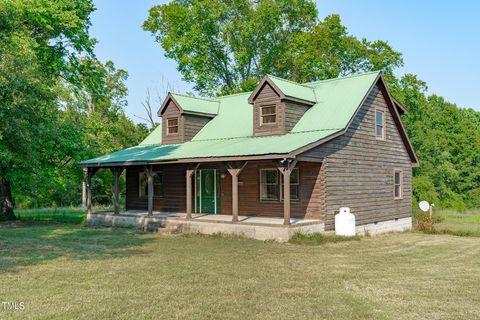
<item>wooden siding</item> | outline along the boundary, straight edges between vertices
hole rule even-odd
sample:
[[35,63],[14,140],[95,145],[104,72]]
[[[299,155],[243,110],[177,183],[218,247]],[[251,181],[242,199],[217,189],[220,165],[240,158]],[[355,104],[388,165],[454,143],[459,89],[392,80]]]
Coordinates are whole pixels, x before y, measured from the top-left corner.
[[[283,202],[279,201],[260,201],[260,185],[259,176],[261,168],[276,168],[274,161],[257,161],[255,162],[249,162],[240,174],[239,179],[239,215],[274,217],[283,217]],[[319,174],[321,166],[319,163],[307,163],[301,162],[296,166],[299,167],[300,189],[300,200],[291,200],[291,217],[319,219],[322,217],[322,187]],[[227,172],[222,180],[221,207],[222,214],[231,214],[232,210],[231,195],[231,175]]]
[[[281,100],[279,94],[267,83],[265,83],[260,90],[253,101],[254,113],[253,125],[254,129],[254,136],[259,136],[283,134],[290,132],[307,110],[308,110],[309,106],[293,101]],[[276,115],[277,119],[275,124],[261,124],[261,106],[276,105]]]
[[184,115],[183,117],[184,131],[184,142],[189,141],[209,122],[210,118],[201,116],[189,115]]
[[[275,168],[274,161],[257,161],[248,163],[239,176],[239,215],[275,217],[283,217],[283,201],[260,201],[260,189],[259,174],[260,168]],[[291,217],[319,219],[323,217],[323,194],[324,188],[320,178],[321,164],[300,162],[297,166],[299,167],[300,189],[300,199],[291,201]],[[154,197],[154,211],[175,212],[186,212],[186,183],[185,179],[186,165],[172,164],[173,165],[154,166],[154,171],[163,171],[164,197]],[[139,198],[139,173],[144,169],[141,167],[128,167],[126,173],[126,210],[147,210],[147,197]],[[199,167],[200,169],[215,168],[220,170],[221,176],[220,205],[220,213],[230,215],[232,211],[232,193],[231,176],[221,164],[210,164]],[[191,203],[195,203],[193,198]]]
[[[254,116],[253,118],[254,136],[260,136],[280,134],[284,134],[285,129],[284,128],[285,121],[284,112],[284,105],[281,101],[279,96],[269,84],[265,83],[259,92],[254,100],[253,108],[254,108],[253,112]],[[267,106],[270,105],[276,105],[276,123],[270,124],[261,124],[261,106]]]
[[[170,101],[165,110],[162,116],[162,144],[175,144],[184,142],[184,120],[181,114],[181,110],[177,107],[173,101]],[[178,133],[171,135],[167,135],[167,118],[178,118]]]
[[[348,206],[356,216],[357,225],[372,223],[411,216],[412,182],[411,160],[392,117],[392,111],[388,106],[383,93],[377,85],[372,91],[363,104],[354,118],[350,127],[345,134],[304,153],[305,156],[324,160],[320,178],[325,188],[324,206],[326,230],[333,230],[334,224],[334,212],[342,206]],[[375,140],[375,108],[386,111],[386,141]],[[401,168],[403,172],[403,199],[394,200],[393,168]]]
[[[153,211],[174,212],[186,212],[186,177],[185,179],[187,165],[174,164],[173,165],[153,166],[153,171],[163,171],[164,197],[154,197],[153,202]],[[147,197],[139,197],[139,173],[143,171],[143,167],[128,167],[126,170],[126,210],[146,210],[147,206]]]
[[285,125],[285,133],[289,133],[302,117],[307,110],[308,110],[309,106],[295,102],[286,101],[284,102],[285,122],[284,127]]
[[[180,108],[171,100],[166,107],[163,115],[162,116],[162,121],[164,125],[162,127],[162,144],[174,144],[186,142],[191,140],[203,127],[210,119],[209,117],[193,115],[186,115],[182,114]],[[178,133],[173,135],[167,135],[167,118],[178,118]]]

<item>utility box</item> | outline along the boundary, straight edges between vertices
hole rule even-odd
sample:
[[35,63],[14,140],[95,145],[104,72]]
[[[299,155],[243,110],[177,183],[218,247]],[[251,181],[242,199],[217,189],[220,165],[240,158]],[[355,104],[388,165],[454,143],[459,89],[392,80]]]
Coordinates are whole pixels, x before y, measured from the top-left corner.
[[341,207],[338,214],[335,217],[335,234],[339,236],[354,236],[356,235],[355,220],[355,215],[351,213],[350,212],[350,208],[346,207]]

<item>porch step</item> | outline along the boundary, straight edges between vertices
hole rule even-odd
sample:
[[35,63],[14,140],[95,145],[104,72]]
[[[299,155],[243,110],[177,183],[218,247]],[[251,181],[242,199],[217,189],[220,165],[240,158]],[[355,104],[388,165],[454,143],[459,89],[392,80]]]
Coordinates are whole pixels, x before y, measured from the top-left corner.
[[165,234],[174,234],[181,233],[182,231],[182,224],[180,223],[166,220],[164,224],[160,225],[157,229],[157,232]]

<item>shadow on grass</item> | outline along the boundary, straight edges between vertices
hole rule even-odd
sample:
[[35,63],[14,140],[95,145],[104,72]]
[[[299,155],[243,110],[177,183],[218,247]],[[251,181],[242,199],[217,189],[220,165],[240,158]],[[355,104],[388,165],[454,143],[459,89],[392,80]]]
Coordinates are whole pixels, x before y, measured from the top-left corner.
[[59,258],[76,259],[104,259],[120,257],[143,253],[145,251],[140,247],[146,242],[141,232],[132,230],[105,228],[87,228],[79,225],[65,224],[53,222],[27,222],[18,221],[0,224],[0,272],[13,271],[18,267],[38,264]]

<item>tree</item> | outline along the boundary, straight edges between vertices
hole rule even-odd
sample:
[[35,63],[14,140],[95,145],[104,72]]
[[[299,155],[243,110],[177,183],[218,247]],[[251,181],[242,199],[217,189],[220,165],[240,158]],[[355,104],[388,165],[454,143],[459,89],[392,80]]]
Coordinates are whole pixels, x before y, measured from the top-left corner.
[[196,0],[176,0],[164,5],[157,5],[150,9],[148,18],[144,23],[143,28],[152,33],[165,51],[165,56],[178,62],[178,68],[185,80],[194,83],[194,89],[204,95],[223,94],[251,90],[266,73],[301,82],[312,81],[345,75],[360,71],[382,70],[390,76],[394,68],[403,65],[401,54],[393,50],[386,42],[361,40],[349,34],[337,15],[328,16],[324,21],[319,21],[315,3],[309,0],[258,0],[225,1],[215,0],[202,1]]
[[[59,122],[55,88],[59,78],[72,79],[72,68],[79,54],[90,55],[95,41],[88,36],[88,29],[90,25],[89,16],[94,8],[90,0],[0,0],[2,10],[0,17],[0,95],[0,219],[13,218],[14,201],[12,195],[13,182],[25,189],[35,193],[34,185],[39,179],[39,173],[57,154],[61,154],[67,146],[56,144],[63,141],[57,134],[65,129],[58,125],[67,127],[71,124]],[[37,12],[41,6],[41,15]]]

